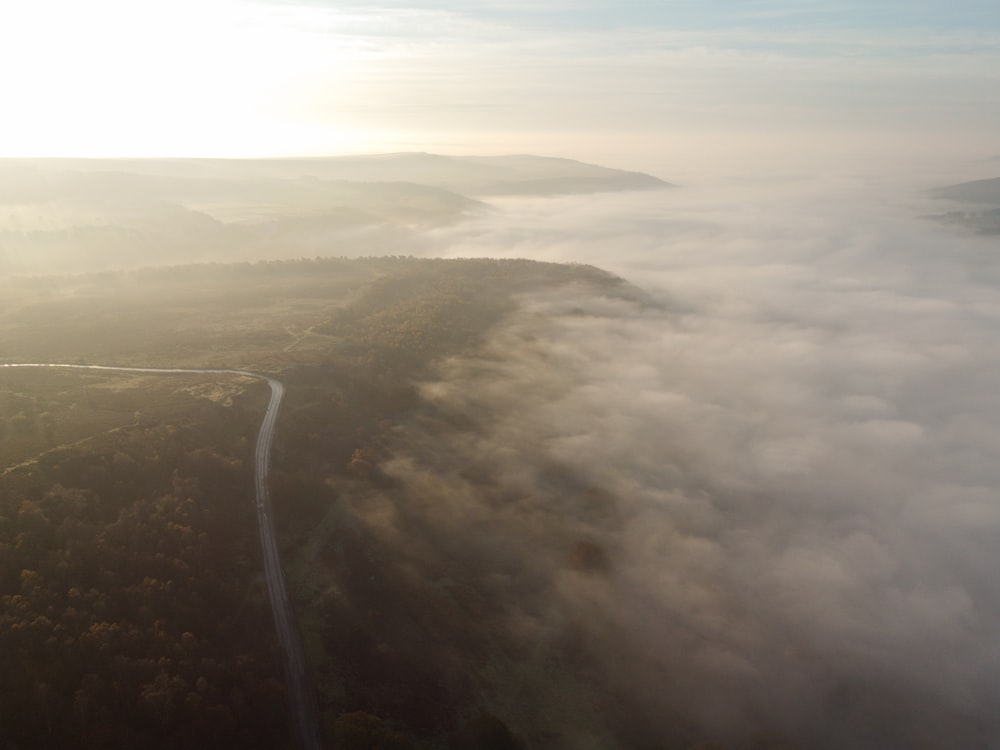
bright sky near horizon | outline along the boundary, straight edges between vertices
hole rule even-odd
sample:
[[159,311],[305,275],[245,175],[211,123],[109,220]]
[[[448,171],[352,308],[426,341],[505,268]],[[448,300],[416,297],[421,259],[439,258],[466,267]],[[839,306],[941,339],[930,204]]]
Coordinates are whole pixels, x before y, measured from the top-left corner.
[[430,2],[383,0],[375,6],[323,0],[173,0],[169,3],[144,0],[36,0],[5,3],[0,11],[0,156],[235,156],[316,155],[358,151],[425,150],[449,153],[541,152],[583,158],[596,154],[635,167],[634,152],[734,152],[741,149],[806,151],[819,148],[981,149],[985,157],[1000,150],[1000,6],[993,0],[893,0],[862,3],[843,0],[633,0]]

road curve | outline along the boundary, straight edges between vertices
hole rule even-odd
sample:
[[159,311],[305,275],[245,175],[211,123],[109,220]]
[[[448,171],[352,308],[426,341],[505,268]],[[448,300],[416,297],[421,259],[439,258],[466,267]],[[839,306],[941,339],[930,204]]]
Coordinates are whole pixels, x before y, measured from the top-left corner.
[[305,750],[321,750],[316,707],[307,673],[303,645],[290,602],[278,548],[276,532],[272,521],[267,479],[269,474],[271,451],[278,415],[285,390],[283,383],[266,375],[243,370],[227,369],[165,368],[49,363],[14,363],[0,364],[0,368],[56,368],[156,374],[218,374],[235,375],[266,380],[271,390],[271,397],[259,431],[255,451],[255,473],[256,507],[264,571],[276,632],[284,653],[284,663],[293,723],[300,746]]

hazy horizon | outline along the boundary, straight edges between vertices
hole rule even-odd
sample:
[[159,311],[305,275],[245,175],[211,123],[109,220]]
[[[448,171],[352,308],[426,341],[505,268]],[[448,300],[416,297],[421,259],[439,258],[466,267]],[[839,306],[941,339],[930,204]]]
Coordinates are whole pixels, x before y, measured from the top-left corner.
[[188,0],[167,4],[99,0],[83,5],[62,0],[41,0],[0,10],[0,60],[5,82],[0,156],[109,156],[307,156],[406,151],[460,154],[541,153],[651,172],[664,179],[687,181],[708,174],[794,168],[889,167],[930,156],[949,162],[997,155],[1000,120],[1000,14],[985,0],[944,3],[806,3],[788,0],[645,3],[598,0],[530,6],[519,3],[389,2],[371,8],[325,0]]

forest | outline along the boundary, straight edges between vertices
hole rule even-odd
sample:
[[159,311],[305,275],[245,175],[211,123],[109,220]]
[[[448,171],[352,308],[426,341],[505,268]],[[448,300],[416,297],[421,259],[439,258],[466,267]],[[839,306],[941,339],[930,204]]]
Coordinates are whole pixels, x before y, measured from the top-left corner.
[[[573,286],[594,295],[640,300],[642,295],[618,279],[591,267],[508,261],[388,259],[328,259],[161,268],[94,274],[7,279],[0,307],[0,361],[237,368],[281,377],[288,389],[275,445],[272,496],[289,583],[302,627],[327,741],[334,748],[514,748],[534,744],[496,712],[478,655],[509,647],[489,632],[491,603],[469,585],[438,600],[425,598],[432,571],[405,571],[404,559],[370,533],[347,497],[363,492],[391,497],[404,489],[380,468],[401,425],[420,415],[419,381],[448,356],[473,350],[533,290]],[[264,384],[241,377],[0,369],[0,460],[0,748],[101,748],[290,747],[287,698],[263,582],[252,499],[252,447],[267,398]],[[599,573],[605,552],[583,539],[573,552],[576,567]]]

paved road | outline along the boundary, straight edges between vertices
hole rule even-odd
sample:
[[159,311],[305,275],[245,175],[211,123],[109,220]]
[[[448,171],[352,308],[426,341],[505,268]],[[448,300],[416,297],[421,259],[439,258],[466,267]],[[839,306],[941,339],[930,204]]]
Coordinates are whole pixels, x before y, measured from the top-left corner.
[[310,682],[306,670],[304,651],[300,635],[289,599],[272,518],[267,482],[270,465],[271,451],[277,419],[285,389],[281,382],[265,375],[248,371],[227,369],[153,368],[65,364],[20,363],[0,365],[3,368],[57,368],[157,374],[214,374],[237,375],[266,380],[271,390],[271,397],[259,431],[255,452],[255,471],[256,505],[260,539],[266,581],[276,631],[285,655],[285,669],[294,727],[301,746],[305,750],[321,750],[322,745],[319,738],[317,713]]

